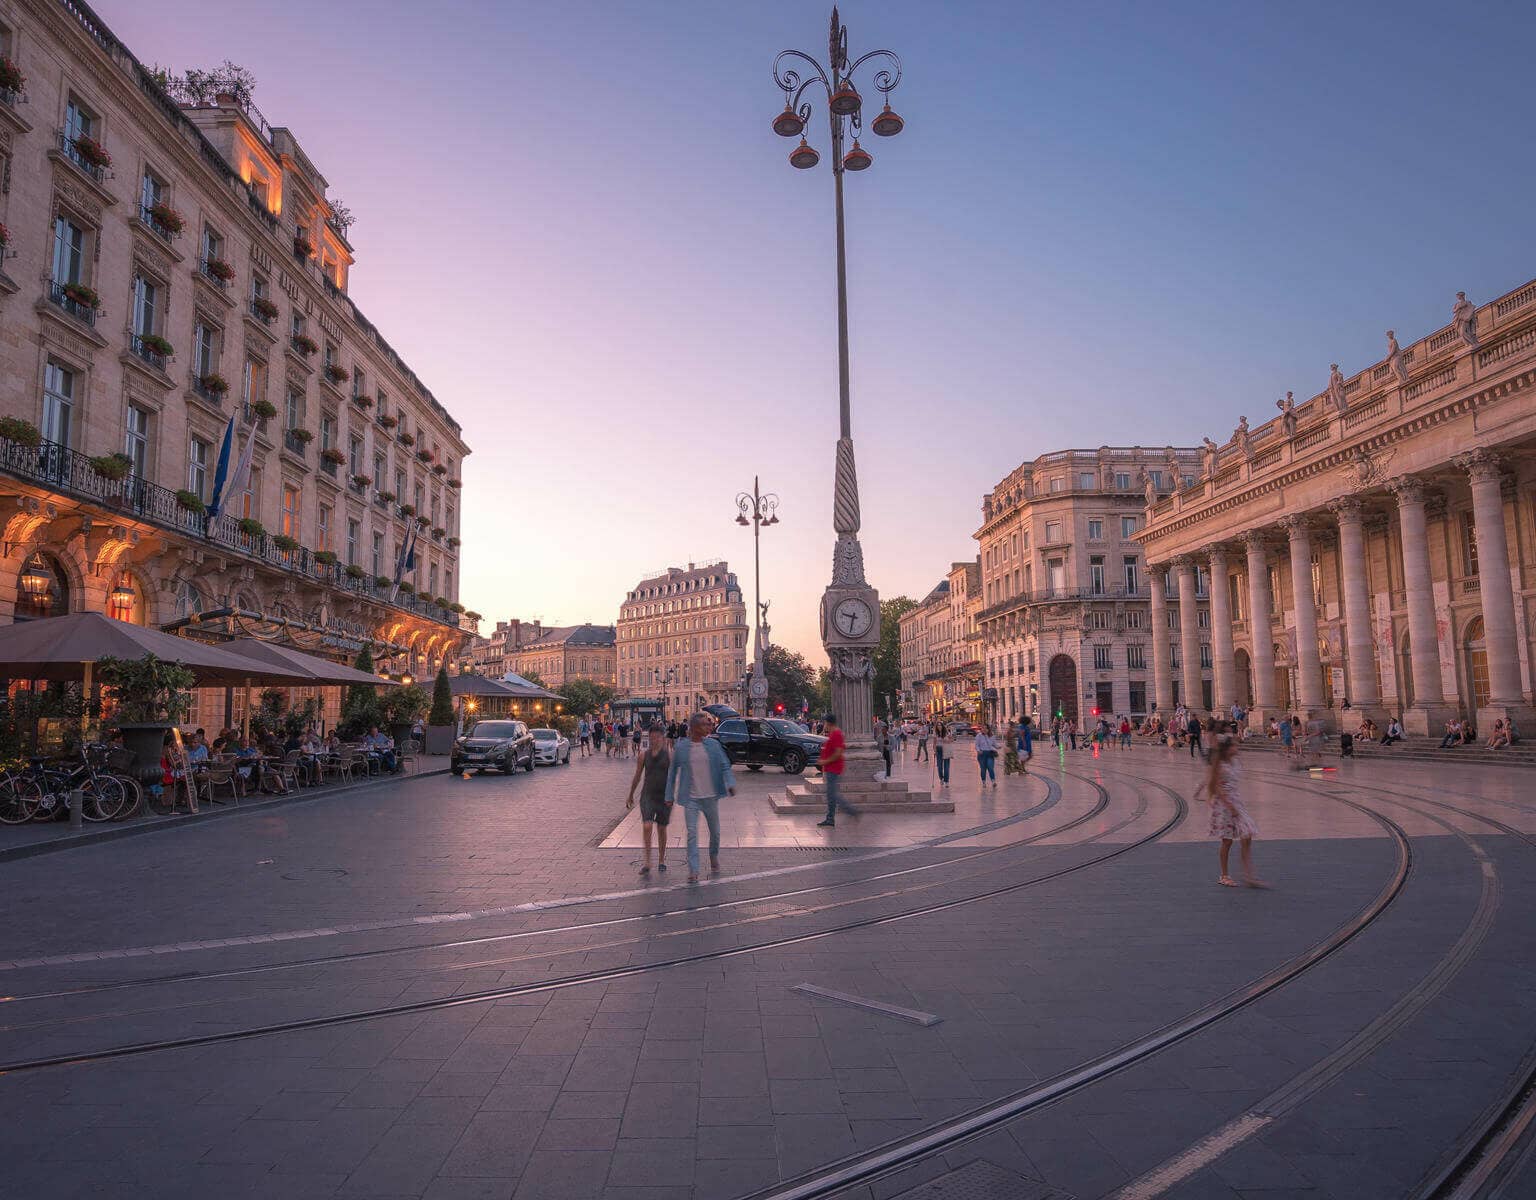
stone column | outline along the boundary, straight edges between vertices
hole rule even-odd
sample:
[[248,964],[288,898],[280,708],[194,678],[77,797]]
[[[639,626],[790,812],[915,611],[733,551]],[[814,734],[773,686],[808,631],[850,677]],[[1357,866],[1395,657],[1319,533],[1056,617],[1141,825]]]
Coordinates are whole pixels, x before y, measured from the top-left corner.
[[1199,645],[1198,608],[1196,598],[1195,564],[1190,556],[1179,556],[1172,561],[1180,601],[1179,620],[1180,626],[1181,684],[1182,702],[1191,710],[1198,711],[1204,708]]
[[1308,710],[1321,717],[1324,713],[1320,659],[1318,647],[1317,618],[1312,584],[1310,527],[1304,514],[1285,518],[1280,522],[1288,534],[1296,628],[1297,658],[1297,705],[1304,720]]
[[1431,571],[1428,556],[1423,482],[1410,477],[1399,477],[1388,482],[1388,486],[1397,496],[1410,644],[1414,705],[1403,715],[1408,731],[1417,734],[1437,734],[1446,712],[1442,685]]
[[1329,506],[1338,520],[1349,682],[1349,698],[1354,709],[1374,718],[1380,718],[1381,697],[1376,669],[1374,640],[1371,625],[1370,598],[1361,500],[1352,497],[1340,499]]
[[1267,567],[1268,549],[1264,532],[1255,530],[1242,535],[1246,548],[1249,603],[1249,627],[1252,641],[1250,655],[1254,705],[1260,718],[1273,714],[1276,707],[1271,600]]
[[1210,588],[1210,616],[1212,640],[1213,682],[1213,696],[1214,706],[1218,713],[1229,715],[1232,706],[1236,701],[1236,674],[1228,577],[1228,552],[1225,546],[1217,545],[1209,550]]
[[[1502,500],[1500,462],[1490,451],[1479,449],[1455,458],[1455,464],[1468,472],[1471,482],[1479,573],[1479,589],[1484,625],[1485,652],[1488,668],[1491,708],[1506,709],[1524,705],[1518,652],[1516,616]],[[1482,718],[1478,718],[1479,734],[1487,737]]]
[[1151,603],[1154,698],[1156,709],[1167,720],[1173,711],[1172,688],[1172,675],[1166,597],[1166,573],[1161,565],[1148,564],[1147,573]]

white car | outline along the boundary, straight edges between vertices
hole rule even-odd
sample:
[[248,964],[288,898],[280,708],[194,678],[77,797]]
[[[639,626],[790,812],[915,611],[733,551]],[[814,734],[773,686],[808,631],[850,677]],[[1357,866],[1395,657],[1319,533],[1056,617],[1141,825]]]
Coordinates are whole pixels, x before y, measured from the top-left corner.
[[535,747],[534,762],[538,765],[568,765],[570,760],[570,741],[555,728],[533,728],[530,732],[534,740]]

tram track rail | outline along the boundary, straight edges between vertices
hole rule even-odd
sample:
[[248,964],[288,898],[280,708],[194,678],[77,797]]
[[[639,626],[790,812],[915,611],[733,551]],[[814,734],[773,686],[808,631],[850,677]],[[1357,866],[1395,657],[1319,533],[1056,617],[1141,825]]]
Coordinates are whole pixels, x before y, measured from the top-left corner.
[[[648,962],[577,972],[554,978],[511,984],[455,995],[177,1037],[140,1041],[92,1050],[55,1054],[0,1063],[0,1077],[135,1057],[166,1051],[233,1043],[262,1037],[355,1024],[381,1018],[448,1010],[523,996],[559,991],[596,982],[609,982],[699,963],[718,961],[814,942],[856,931],[886,926],[992,900],[1061,879],[1112,861],[1160,839],[1185,821],[1189,808],[1183,796],[1162,785],[1153,785],[1173,800],[1171,814],[1149,832],[1101,853],[1038,875],[965,896],[933,902],[892,913],[875,914],[822,929],[759,940],[751,943],[683,954]],[[1099,795],[1094,810],[1057,829],[1002,847],[989,847],[964,860],[1053,836],[1094,818],[1108,805],[1108,788],[1090,777],[1065,770],[1061,773],[1088,783]]]

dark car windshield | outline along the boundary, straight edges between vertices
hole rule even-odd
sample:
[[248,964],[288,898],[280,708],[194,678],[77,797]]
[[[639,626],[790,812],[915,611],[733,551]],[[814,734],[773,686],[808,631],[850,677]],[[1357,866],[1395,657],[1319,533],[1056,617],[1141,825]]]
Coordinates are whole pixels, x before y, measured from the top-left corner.
[[557,741],[560,735],[556,730],[548,728],[538,728],[530,731],[535,740],[546,741]]
[[767,723],[782,736],[794,736],[801,737],[808,736],[806,730],[790,721],[781,719],[772,719]]
[[517,736],[518,730],[517,723],[510,721],[482,721],[476,723],[469,731],[467,736],[474,738],[501,739]]

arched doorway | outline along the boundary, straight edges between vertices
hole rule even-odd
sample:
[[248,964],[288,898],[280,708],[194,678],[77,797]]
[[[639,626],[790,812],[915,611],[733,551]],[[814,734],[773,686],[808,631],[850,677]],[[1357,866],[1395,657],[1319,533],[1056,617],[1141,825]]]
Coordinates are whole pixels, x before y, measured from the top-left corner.
[[71,610],[68,581],[63,568],[53,556],[42,552],[34,552],[26,561],[19,575],[14,617],[16,622],[69,614]]
[[1250,657],[1246,649],[1237,649],[1234,653],[1234,683],[1237,700],[1245,709],[1253,706],[1253,686]]
[[1283,644],[1275,643],[1273,647],[1276,706],[1284,712],[1292,707],[1290,679],[1290,669],[1287,653]]
[[1052,658],[1048,670],[1048,679],[1051,696],[1051,715],[1078,721],[1077,670],[1075,660],[1067,654],[1058,654]]
[[1470,702],[1469,715],[1474,716],[1478,710],[1489,705],[1491,696],[1489,680],[1483,619],[1479,616],[1473,619],[1466,628],[1463,638],[1464,660],[1464,674],[1467,684],[1464,695]]

